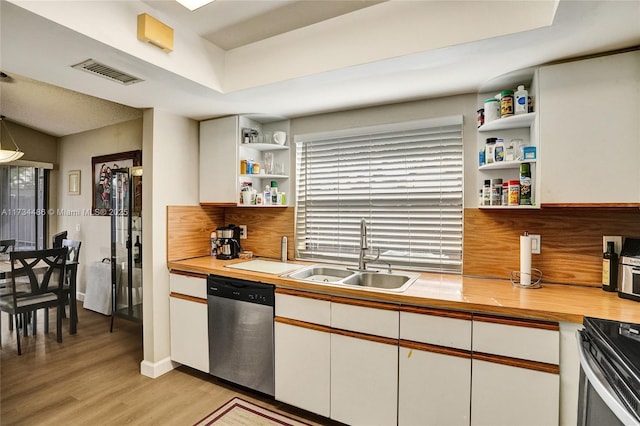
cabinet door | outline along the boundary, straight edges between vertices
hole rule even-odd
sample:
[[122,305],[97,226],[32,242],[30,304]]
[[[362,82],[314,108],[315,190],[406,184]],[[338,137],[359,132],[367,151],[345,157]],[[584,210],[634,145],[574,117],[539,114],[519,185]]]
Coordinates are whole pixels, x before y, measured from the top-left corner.
[[473,359],[472,364],[473,377],[472,384],[471,409],[471,424],[486,426],[505,426],[528,425],[535,426],[558,425],[559,417],[559,374],[552,373],[481,360]]
[[200,163],[200,203],[229,203],[238,204],[239,194],[237,187],[239,165],[238,158],[238,149],[239,133],[237,116],[200,122],[200,151],[199,155]]
[[391,425],[397,423],[397,408],[398,352],[397,341],[388,343],[333,333],[331,339],[331,418],[347,424],[356,425]]
[[209,372],[209,351],[207,305],[207,300],[178,295],[171,295],[170,300],[170,321],[171,343],[171,356],[172,360],[204,372]]
[[402,342],[399,351],[399,384],[398,425],[449,425],[456,426],[469,424],[470,391],[471,387],[471,355],[464,357],[426,351],[408,347],[403,347]]
[[538,103],[540,118],[540,178],[542,203],[640,203],[640,169],[637,165],[640,155],[640,69],[640,53],[638,51],[542,67],[539,72],[540,92]]
[[326,417],[330,416],[330,333],[325,331],[297,326],[281,322],[275,322],[275,399]]

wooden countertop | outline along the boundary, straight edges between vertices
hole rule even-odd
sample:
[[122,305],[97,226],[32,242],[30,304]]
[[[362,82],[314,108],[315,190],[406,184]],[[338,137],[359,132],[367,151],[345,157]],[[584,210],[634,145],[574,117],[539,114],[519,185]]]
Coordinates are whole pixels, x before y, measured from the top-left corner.
[[[597,288],[556,284],[544,284],[540,289],[522,289],[513,286],[509,280],[477,278],[446,274],[424,273],[404,293],[397,293],[349,288],[345,286],[307,283],[270,274],[225,268],[228,264],[244,262],[245,259],[221,260],[209,256],[168,262],[168,269],[205,274],[213,274],[274,284],[279,287],[311,291],[341,296],[403,304],[415,305],[528,318],[582,323],[584,316],[594,317],[625,322],[640,323],[640,302],[622,299],[615,293],[608,293]],[[302,267],[312,264],[308,262],[289,261]],[[278,260],[262,258],[264,260]]]

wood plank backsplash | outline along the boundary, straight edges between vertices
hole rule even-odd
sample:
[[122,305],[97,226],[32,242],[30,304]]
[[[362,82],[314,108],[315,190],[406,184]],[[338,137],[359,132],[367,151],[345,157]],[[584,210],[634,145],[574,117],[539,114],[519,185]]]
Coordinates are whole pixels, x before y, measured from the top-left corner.
[[[508,279],[510,272],[519,270],[519,237],[525,232],[541,235],[541,254],[532,256],[532,267],[542,270],[544,282],[549,282],[595,286],[601,286],[602,244],[602,235],[616,235],[640,237],[640,209],[570,208],[552,208],[536,210],[485,210],[477,209],[464,209],[463,271],[465,275]],[[243,249],[252,251],[255,256],[279,259],[281,236],[288,236],[288,259],[294,259],[294,208],[265,208],[210,206],[168,206],[167,217],[167,260],[175,260],[208,255],[210,248],[209,236],[217,227],[230,224],[247,225],[248,238],[241,241]]]
[[519,237],[525,232],[541,235],[541,254],[532,255],[532,266],[543,271],[543,281],[551,282],[597,286],[601,285],[602,249],[602,239],[604,235],[640,236],[640,209],[568,208],[545,208],[538,210],[497,210],[465,209],[464,222],[463,271],[464,275],[508,278],[510,273],[519,269]]
[[253,208],[249,207],[243,208],[206,205],[196,206],[167,206],[167,260],[172,261],[201,256],[210,255],[210,233],[218,227],[231,224],[240,225],[247,225],[248,238],[241,240],[242,250],[250,250],[257,256],[280,259],[280,244],[282,235],[288,237],[288,259],[294,259],[294,208]]
[[247,239],[240,240],[243,250],[250,250],[256,256],[280,259],[280,245],[282,236],[287,236],[288,242],[288,259],[294,259],[294,216],[295,208],[291,207],[282,208],[248,207],[231,207],[225,209],[225,218],[226,224],[247,225]]
[[167,260],[171,261],[209,255],[210,253],[210,235],[216,228],[225,224],[224,219],[224,208],[211,206],[167,206]]

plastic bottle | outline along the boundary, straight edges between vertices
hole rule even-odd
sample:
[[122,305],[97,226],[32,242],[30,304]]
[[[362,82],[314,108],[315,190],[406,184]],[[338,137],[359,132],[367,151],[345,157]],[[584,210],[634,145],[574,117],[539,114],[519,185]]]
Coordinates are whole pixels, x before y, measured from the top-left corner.
[[487,138],[486,140],[485,151],[485,160],[486,164],[489,164],[494,162],[495,158],[495,146],[497,139],[498,138]]
[[495,149],[494,154],[495,158],[495,162],[500,162],[504,161],[505,155],[505,150],[504,139],[500,138],[497,138],[495,145]]
[[491,181],[489,180],[484,180],[484,184],[482,190],[482,205],[483,205],[487,206],[491,204]]
[[508,205],[509,191],[509,185],[508,181],[504,181],[502,185],[502,201],[501,205],[506,206]]
[[491,195],[490,204],[493,206],[498,206],[502,205],[502,193],[503,183],[502,179],[491,179]]
[[491,98],[484,101],[484,123],[488,123],[497,119],[500,118],[500,103],[498,99],[495,98]]
[[519,180],[509,180],[508,185],[508,206],[515,206],[519,205],[520,187]]
[[500,118],[504,118],[506,117],[513,116],[514,112],[514,92],[511,90],[505,90],[501,92],[500,111]]
[[263,204],[266,205],[270,205],[271,203],[271,189],[269,185],[265,185],[265,188],[263,196]]
[[514,109],[515,115],[525,114],[528,113],[528,93],[526,89],[525,91],[524,85],[519,85],[515,94],[515,105]]
[[607,251],[603,255],[602,281],[603,285],[602,286],[603,290],[612,292],[617,290],[618,255],[615,253],[614,242],[608,240],[607,245]]

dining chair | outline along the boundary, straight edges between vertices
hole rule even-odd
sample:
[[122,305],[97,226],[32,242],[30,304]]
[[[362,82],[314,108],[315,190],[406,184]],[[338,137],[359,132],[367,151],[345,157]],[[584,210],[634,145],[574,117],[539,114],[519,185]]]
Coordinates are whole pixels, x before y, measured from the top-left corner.
[[[72,335],[75,331],[75,325],[78,321],[77,314],[77,307],[71,304],[75,301],[75,297],[71,297],[71,293],[76,291],[77,287],[77,272],[79,261],[79,257],[81,245],[81,241],[66,239],[62,240],[62,247],[68,247],[65,280],[62,291],[62,296],[65,304],[70,306],[71,327]],[[66,314],[63,309],[63,315],[67,315]]]
[[7,239],[3,240],[0,240],[0,254],[3,254],[8,253],[14,249],[15,245],[15,239]]
[[[11,287],[13,291],[11,295],[0,298],[0,310],[8,313],[13,316],[33,314],[33,321],[36,321],[35,312],[42,308],[57,307],[56,341],[62,343],[62,311],[64,307],[64,301],[61,296],[64,282],[66,262],[68,249],[65,247],[52,249],[28,251],[14,251],[10,252],[11,270]],[[19,293],[18,287],[21,281],[28,281],[29,287],[27,293]],[[21,356],[20,331],[16,326],[17,352]],[[48,331],[48,315],[45,319],[45,331]]]
[[[1,260],[9,260],[9,253],[14,249],[15,245],[15,239],[5,239],[0,241],[0,256]],[[6,277],[7,273],[0,273],[0,297],[11,294],[9,282],[9,278]],[[13,317],[9,315],[9,329],[13,331]]]
[[67,238],[68,232],[69,231],[62,231],[60,232],[55,234],[52,238],[52,248],[57,248],[62,247],[62,244],[63,240]]

